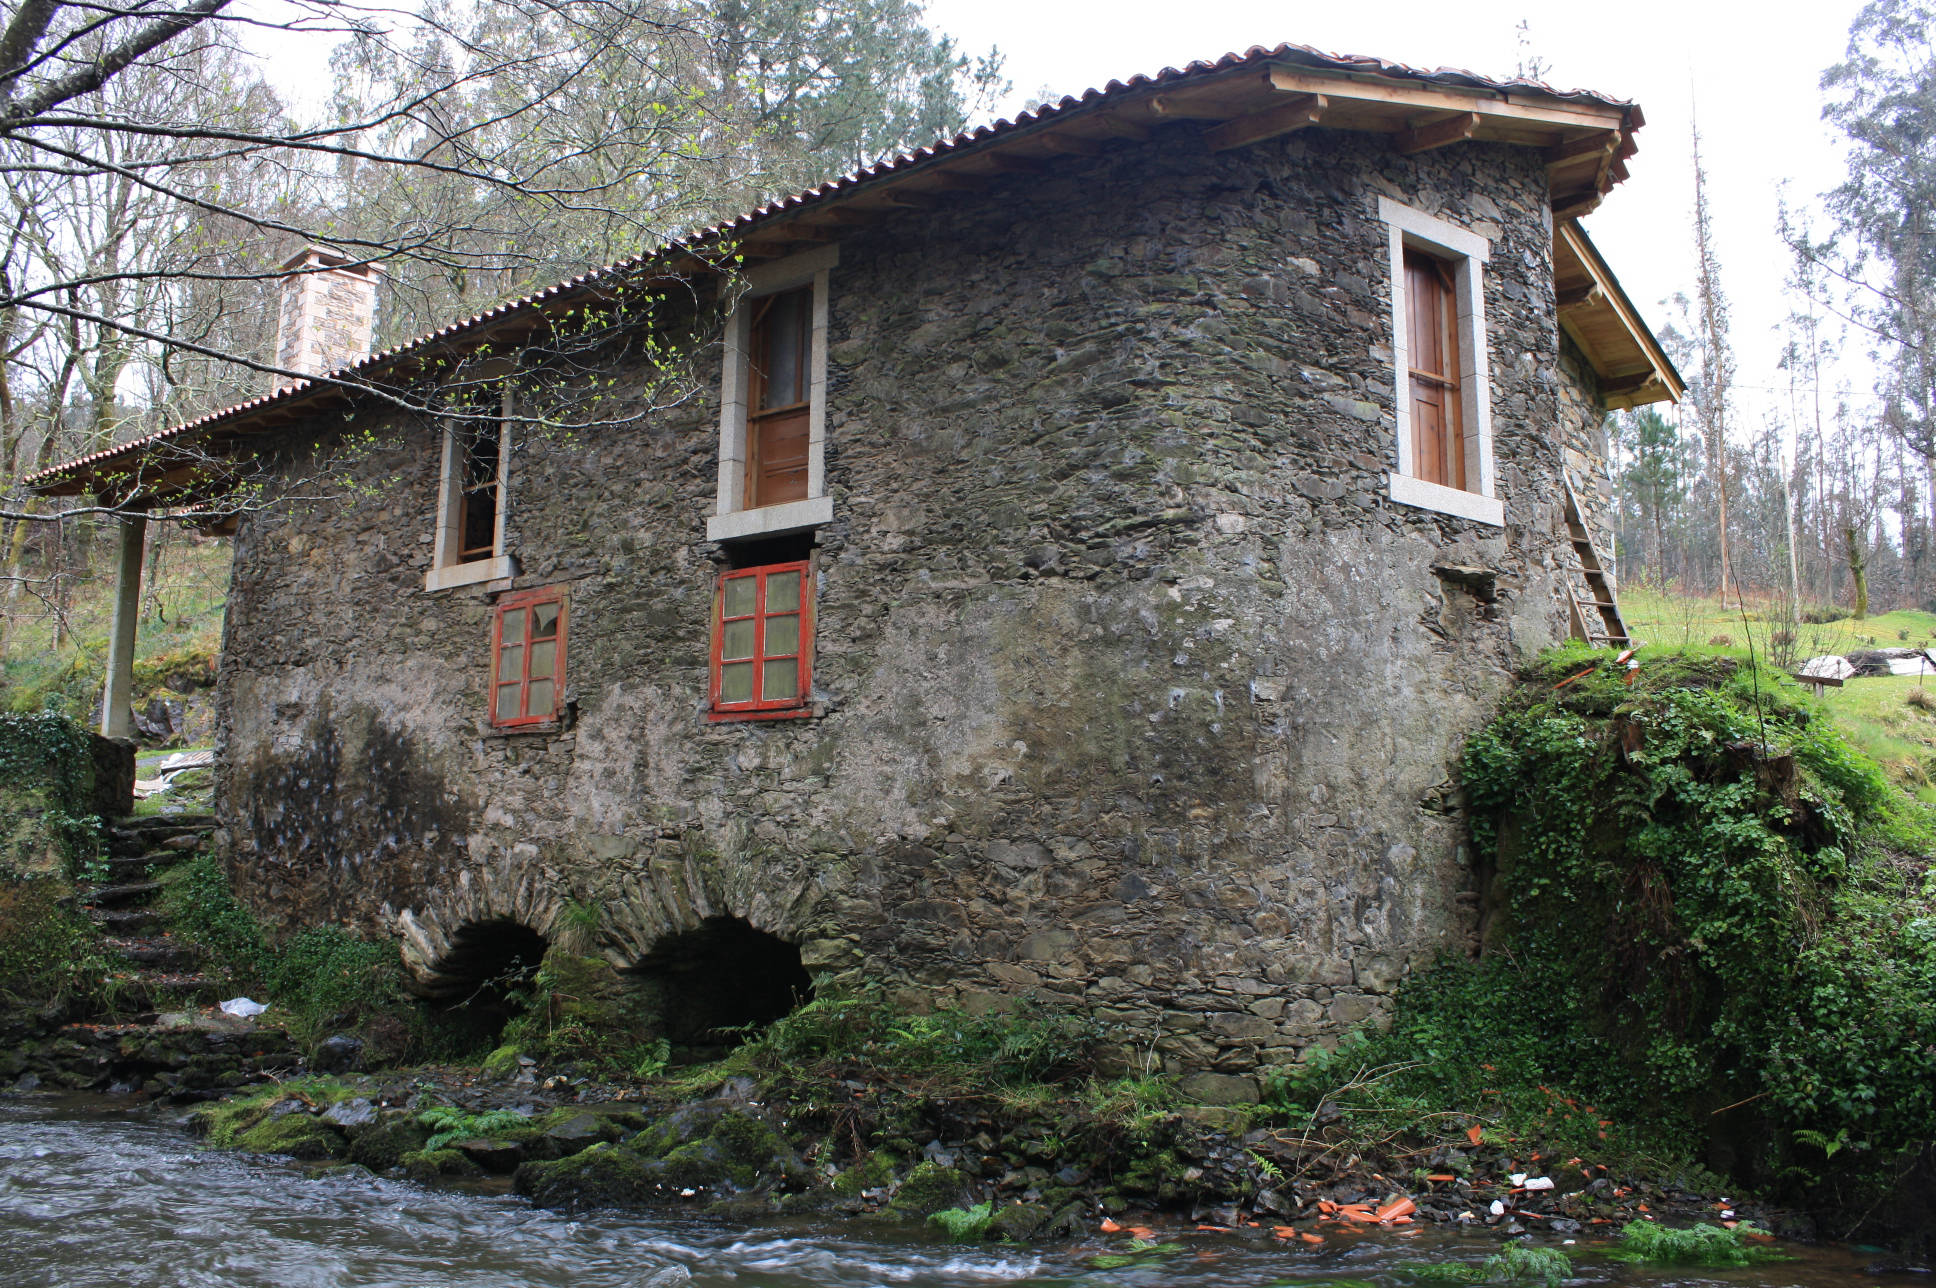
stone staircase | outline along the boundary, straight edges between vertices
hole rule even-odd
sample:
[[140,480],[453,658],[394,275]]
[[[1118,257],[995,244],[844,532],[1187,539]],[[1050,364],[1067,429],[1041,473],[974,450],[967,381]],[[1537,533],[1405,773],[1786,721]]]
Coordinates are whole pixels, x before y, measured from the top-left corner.
[[118,819],[106,828],[107,876],[86,898],[87,913],[103,930],[109,948],[125,963],[116,1000],[120,1010],[136,1012],[189,1009],[218,1000],[219,984],[201,973],[198,953],[169,934],[158,899],[162,889],[161,873],[203,848],[216,824],[212,815],[182,815],[170,817]]
[[105,1008],[86,1016],[66,1012],[0,1020],[0,1086],[23,1092],[45,1087],[133,1094],[178,1104],[205,1100],[300,1067],[301,1058],[280,1026],[226,1016],[212,1005],[222,999],[222,983],[203,973],[200,954],[171,934],[159,900],[165,872],[205,846],[216,821],[206,814],[117,819],[106,828],[106,877],[81,897],[87,913],[103,930],[108,950],[119,957]]

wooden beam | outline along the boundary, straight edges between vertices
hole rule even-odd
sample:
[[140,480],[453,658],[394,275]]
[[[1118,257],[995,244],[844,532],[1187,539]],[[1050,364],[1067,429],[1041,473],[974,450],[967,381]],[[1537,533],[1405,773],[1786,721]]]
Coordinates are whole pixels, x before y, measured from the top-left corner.
[[988,152],[979,159],[994,174],[1038,175],[1047,172],[1050,166],[1045,160],[1024,158],[1000,152]]
[[1409,155],[1472,139],[1483,120],[1478,111],[1448,114],[1423,125],[1401,132],[1394,143],[1399,153]]
[[1600,205],[1603,199],[1602,193],[1588,191],[1584,193],[1575,193],[1557,198],[1553,207],[1553,217],[1556,224],[1572,219],[1576,219],[1590,213]]
[[1154,133],[1146,126],[1124,118],[1119,112],[1112,110],[1099,115],[1087,118],[1082,123],[1086,126],[1099,129],[1106,137],[1123,139],[1135,142],[1146,142]]
[[1045,133],[1034,136],[1034,142],[1047,149],[1050,153],[1082,157],[1097,157],[1104,153],[1105,145],[1099,141],[1074,135],[1065,131],[1057,133]]
[[1428,87],[1354,78],[1348,79],[1285,67],[1273,67],[1268,74],[1269,83],[1282,93],[1323,93],[1340,102],[1354,100],[1460,112],[1476,111],[1485,117],[1574,128],[1619,129],[1625,119],[1622,110],[1614,107],[1550,101],[1528,102],[1439,86]]
[[1592,158],[1596,166],[1601,156],[1612,153],[1619,145],[1622,136],[1619,130],[1610,130],[1581,136],[1580,138],[1558,144],[1546,150],[1545,159],[1549,168],[1557,168],[1569,162]]
[[1213,153],[1250,145],[1319,124],[1327,108],[1327,98],[1321,94],[1300,94],[1288,102],[1227,121],[1205,133],[1205,142]]
[[1146,100],[1146,110],[1153,116],[1165,121],[1194,119],[1203,120],[1225,120],[1229,115],[1228,111],[1211,104],[1182,99],[1172,95],[1156,95]]
[[1615,376],[1604,378],[1599,381],[1600,392],[1604,395],[1613,396],[1635,392],[1658,380],[1657,373],[1650,371],[1621,376]]
[[1586,307],[1604,299],[1604,291],[1598,282],[1591,282],[1584,286],[1562,289],[1556,292],[1556,306],[1562,313]]

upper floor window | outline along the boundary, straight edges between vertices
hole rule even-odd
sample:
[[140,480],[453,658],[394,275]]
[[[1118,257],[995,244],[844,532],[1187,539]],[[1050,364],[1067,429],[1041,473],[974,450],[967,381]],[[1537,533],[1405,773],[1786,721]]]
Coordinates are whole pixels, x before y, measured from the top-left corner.
[[810,374],[813,345],[812,312],[813,292],[810,286],[767,297],[754,303],[749,361],[751,395],[748,410],[746,509],[754,509],[804,499],[808,494],[808,465],[812,403]]
[[826,342],[830,270],[838,263],[838,247],[831,245],[746,270],[744,292],[727,323],[722,374],[719,470],[716,513],[708,519],[707,538],[727,542],[807,531],[832,520],[832,504],[825,484]]
[[811,690],[813,591],[811,560],[766,565],[722,573],[716,590],[712,674],[712,718],[772,718],[808,714],[807,700]]
[[515,576],[515,565],[505,552],[505,508],[510,450],[509,418],[512,413],[512,392],[508,381],[495,381],[467,394],[464,401],[475,414],[467,418],[448,416],[443,429],[432,565],[426,576],[426,589],[437,590]]
[[1504,525],[1503,504],[1496,498],[1490,410],[1489,349],[1485,318],[1483,269],[1491,243],[1463,228],[1381,196],[1378,210],[1387,227],[1392,299],[1393,357],[1397,431],[1389,493],[1394,500],[1495,525]]

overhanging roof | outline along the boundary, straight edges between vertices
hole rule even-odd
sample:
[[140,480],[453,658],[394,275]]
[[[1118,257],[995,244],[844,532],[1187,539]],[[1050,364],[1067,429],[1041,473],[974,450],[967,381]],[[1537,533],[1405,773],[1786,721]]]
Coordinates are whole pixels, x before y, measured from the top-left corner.
[[751,264],[838,239],[856,226],[949,202],[1012,175],[1040,173],[1066,160],[1141,141],[1173,122],[1197,122],[1210,152],[1230,150],[1313,126],[1384,134],[1408,154],[1469,140],[1505,142],[1544,150],[1556,226],[1594,208],[1625,172],[1643,116],[1633,103],[1524,80],[1496,81],[1456,69],[1425,71],[1368,57],[1331,55],[1284,43],[1109,84],[861,170],[666,245],[484,311],[327,374],[31,475],[25,485],[43,495],[109,494],[166,503],[192,503],[208,493],[206,458],[236,452],[241,441],[352,401],[369,385],[405,381],[443,354],[530,335],[567,309],[609,299],[629,286],[671,274],[719,271],[714,263],[730,252]]
[[1686,389],[1682,378],[1586,234],[1576,222],[1568,221],[1556,225],[1554,244],[1555,287],[1560,325],[1581,349],[1599,377],[1603,402],[1610,408],[1625,408],[1665,401],[1679,401]]

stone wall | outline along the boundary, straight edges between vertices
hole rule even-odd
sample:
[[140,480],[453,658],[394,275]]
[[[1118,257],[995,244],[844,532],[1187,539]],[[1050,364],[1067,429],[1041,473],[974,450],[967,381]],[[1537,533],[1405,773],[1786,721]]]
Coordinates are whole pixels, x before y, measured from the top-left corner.
[[[625,965],[709,915],[733,915],[791,941],[820,975],[859,972],[919,998],[983,1006],[1028,990],[1087,1002],[1176,1067],[1242,1073],[1379,1016],[1406,971],[1472,941],[1475,903],[1450,766],[1525,654],[1562,635],[1561,385],[1542,156],[1503,145],[1465,144],[1404,158],[1376,138],[1320,130],[1213,156],[1188,127],[848,236],[832,276],[827,468],[836,519],[818,535],[816,719],[710,725],[705,718],[711,586],[722,552],[702,539],[716,478],[716,377],[689,403],[622,429],[517,446],[508,489],[507,541],[526,585],[568,587],[570,727],[550,735],[494,736],[485,714],[489,597],[482,587],[426,594],[438,451],[433,426],[372,414],[361,486],[334,503],[250,516],[238,538],[223,670],[219,799],[245,897],[283,920],[337,920],[398,937],[413,968],[434,972],[462,926],[509,918],[549,934],[573,901],[601,910],[600,952]],[[1486,280],[1502,531],[1387,500],[1394,425],[1383,193],[1494,239]],[[1441,580],[1446,566],[1492,570],[1491,579]]]

